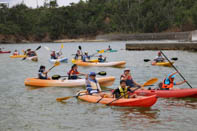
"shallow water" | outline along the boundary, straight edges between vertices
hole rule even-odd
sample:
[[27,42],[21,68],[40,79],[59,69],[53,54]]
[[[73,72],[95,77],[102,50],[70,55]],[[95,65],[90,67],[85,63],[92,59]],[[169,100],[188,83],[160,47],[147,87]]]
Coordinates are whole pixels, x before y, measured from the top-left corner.
[[[87,131],[96,130],[94,131],[121,130],[134,130],[138,131],[147,130],[169,130],[173,131],[177,130],[184,131],[195,131],[197,127],[196,123],[197,119],[197,99],[193,99],[189,98],[185,99],[159,99],[155,105],[150,108],[133,108],[111,107],[107,107],[100,104],[94,104],[81,101],[74,98],[68,100],[64,103],[59,103],[54,100],[58,97],[61,97],[73,95],[78,91],[85,88],[65,88],[51,87],[32,90],[28,87],[24,86],[24,79],[28,77],[36,77],[38,69],[40,65],[46,65],[48,69],[53,65],[48,62],[50,52],[43,47],[47,46],[52,49],[59,50],[62,44],[45,43],[40,50],[37,51],[39,58],[38,62],[32,62],[27,60],[23,61],[20,59],[13,59],[9,58],[9,54],[0,54],[0,104],[0,131],[23,131],[21,130],[30,131],[61,131],[65,130],[74,131],[78,130]],[[127,62],[126,67],[131,69],[133,78],[139,83],[143,84],[146,81],[151,78],[156,77],[161,81],[169,73],[174,72],[173,68],[153,66],[150,65],[150,62],[144,62],[143,59],[154,59],[158,51],[133,51],[119,50],[125,48],[125,42],[121,42],[93,43],[89,42],[87,43],[65,43],[62,50],[64,55],[70,59],[72,58],[71,54],[74,54],[79,45],[81,45],[83,51],[87,51],[90,53],[95,53],[96,49],[106,49],[110,43],[112,48],[119,51],[115,53],[106,53],[103,55],[107,56],[108,61],[113,61],[124,60]],[[175,62],[175,65],[195,89],[197,87],[197,65],[197,52],[177,51],[163,51],[170,58],[178,56],[179,60]],[[93,71],[106,71],[109,77],[111,74],[117,78],[113,86],[108,88],[116,88],[119,83],[119,78],[123,71],[123,69],[117,68],[101,68],[97,67],[85,68],[79,67],[79,71],[86,73]],[[15,48],[21,50],[29,48],[36,49],[41,43],[36,44],[18,44],[0,45],[0,47],[13,51]],[[56,74],[65,75],[72,65],[70,61],[55,68],[48,74],[51,75]],[[180,86],[180,88],[190,88],[185,84]],[[177,74],[176,81],[180,81],[181,79]]]

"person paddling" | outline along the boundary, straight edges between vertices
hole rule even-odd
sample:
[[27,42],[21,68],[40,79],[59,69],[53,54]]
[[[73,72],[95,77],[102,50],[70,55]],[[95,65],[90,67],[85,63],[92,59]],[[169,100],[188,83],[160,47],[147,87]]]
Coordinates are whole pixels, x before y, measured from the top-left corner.
[[29,57],[37,56],[36,52],[31,50],[32,49],[27,49],[27,51],[26,55]]
[[46,67],[42,65],[41,65],[39,70],[38,73],[38,79],[49,79],[47,75],[48,73],[48,71],[45,71]]
[[168,90],[172,89],[174,85],[180,85],[186,82],[186,80],[179,82],[174,82],[175,74],[178,72],[174,72],[176,73],[168,74],[168,75],[163,81],[160,88],[162,90]]
[[130,96],[128,92],[133,93],[133,91],[126,85],[126,81],[125,80],[121,80],[120,82],[120,86],[112,92],[113,97],[118,98],[120,97],[125,98],[135,98],[138,96],[135,94],[131,95]]
[[[121,75],[120,80],[125,80],[126,81],[126,85],[132,88],[135,87],[141,87],[141,85],[135,82],[132,77],[130,73],[130,68],[129,70],[128,68],[124,70],[124,74]],[[142,88],[143,88],[143,87],[142,86]]]
[[101,91],[100,85],[96,79],[96,73],[94,72],[90,72],[90,74],[88,75],[86,75],[86,89],[89,95],[92,95],[96,93],[100,93]]
[[106,61],[106,57],[104,57],[101,55],[99,55],[98,62],[102,62],[101,63]]
[[109,45],[107,50],[110,50],[108,51],[112,50],[111,46]]
[[82,59],[82,55],[80,50],[77,50],[77,53],[76,53],[74,58],[75,60]]
[[158,54],[154,60],[156,62],[164,62],[165,60],[162,56],[160,51],[159,50]]
[[89,61],[90,60],[90,56],[89,56],[87,51],[85,51],[84,55],[82,57],[83,62]]
[[50,53],[51,59],[58,59],[58,58],[55,51],[52,51],[51,55]]
[[78,66],[75,64],[73,65],[72,65],[71,69],[68,73],[68,77],[69,75],[68,79],[78,79],[79,78],[78,76],[79,74],[86,75],[83,73],[78,72],[77,68],[78,70]]
[[13,53],[13,55],[19,55],[19,53],[16,49]]

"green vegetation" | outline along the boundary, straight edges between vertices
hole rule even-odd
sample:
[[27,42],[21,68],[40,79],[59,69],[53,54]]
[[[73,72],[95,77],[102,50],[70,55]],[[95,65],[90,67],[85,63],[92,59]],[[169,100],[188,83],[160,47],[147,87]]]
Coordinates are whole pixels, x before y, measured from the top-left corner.
[[15,6],[11,8],[1,7],[0,10],[0,34],[7,35],[5,34],[21,36],[27,39],[30,37],[34,37],[36,40],[40,40],[47,36],[49,39],[72,38],[85,37],[89,37],[94,36],[98,34],[118,32],[119,33],[139,33],[173,31],[184,31],[193,30],[197,28],[197,0],[87,0],[86,2],[82,1],[76,4],[72,3],[70,6],[62,7],[57,8],[56,3],[51,3],[50,2],[51,6],[45,6],[35,9],[29,8],[25,5],[21,4]]

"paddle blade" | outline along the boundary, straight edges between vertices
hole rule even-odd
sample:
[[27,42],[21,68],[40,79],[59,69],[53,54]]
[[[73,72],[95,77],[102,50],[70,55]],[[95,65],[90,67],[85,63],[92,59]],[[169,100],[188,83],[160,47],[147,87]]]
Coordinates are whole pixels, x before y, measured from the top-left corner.
[[79,50],[83,49],[81,47],[81,46],[78,46]]
[[146,62],[150,61],[150,59],[144,59],[144,62]]
[[45,46],[44,47],[45,49],[49,51],[51,51],[51,49],[49,47]]
[[104,50],[101,50],[97,53],[104,53],[105,50],[103,49]]
[[153,78],[149,80],[142,85],[143,86],[147,86],[155,84],[158,80],[158,78]]
[[70,96],[66,97],[56,98],[56,101],[61,102],[61,101],[69,99],[73,97],[74,96]]
[[170,59],[173,60],[175,61],[179,59],[176,57]]
[[53,80],[57,80],[62,76],[58,75],[53,75],[52,78]]
[[41,47],[40,45],[35,51],[39,50]]
[[59,60],[58,62],[57,60],[54,64],[54,66],[59,66],[60,64]]
[[102,71],[96,74],[103,76],[107,75],[108,74],[104,71]]
[[61,49],[65,47],[63,46],[65,45],[61,44]]

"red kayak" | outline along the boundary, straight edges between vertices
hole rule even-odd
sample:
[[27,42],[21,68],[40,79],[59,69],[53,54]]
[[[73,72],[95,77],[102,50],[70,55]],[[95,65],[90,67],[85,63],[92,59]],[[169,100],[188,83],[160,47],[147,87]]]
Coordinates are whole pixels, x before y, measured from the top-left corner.
[[180,89],[164,90],[137,90],[134,92],[138,95],[144,96],[157,95],[158,97],[167,98],[174,98],[189,97],[196,97],[197,99],[197,88],[192,88],[190,89]]
[[132,107],[150,107],[156,103],[157,99],[156,95],[148,96],[139,96],[136,98],[132,98],[126,99],[122,98],[116,101],[113,100],[117,100],[115,99],[117,98],[102,98],[102,100],[100,100],[101,98],[101,96],[89,95],[82,95],[78,97],[79,99],[89,102],[93,103],[97,103],[99,100],[99,103],[104,104],[110,104],[108,103],[112,102],[111,105],[111,106],[115,106]]
[[0,51],[0,54],[5,53],[11,53],[11,51]]

